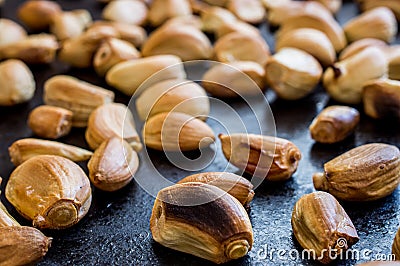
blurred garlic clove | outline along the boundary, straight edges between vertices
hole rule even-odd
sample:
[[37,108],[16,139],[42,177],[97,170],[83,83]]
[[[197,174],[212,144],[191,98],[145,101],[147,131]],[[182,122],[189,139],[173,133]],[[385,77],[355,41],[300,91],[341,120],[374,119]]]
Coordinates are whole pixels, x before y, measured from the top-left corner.
[[233,13],[232,13],[228,10],[227,9],[216,6],[212,6],[208,8],[207,8],[201,12],[201,18],[203,25],[203,30],[207,32],[214,33],[223,25],[229,23],[233,23],[237,21],[237,19]]
[[1,18],[0,21],[0,47],[6,45],[20,41],[26,38],[27,36],[27,32],[18,24],[11,20],[3,18]]
[[70,159],[72,161],[78,162],[87,160],[91,157],[93,153],[89,151],[75,146],[69,145],[59,142],[39,139],[29,138],[21,139],[14,142],[9,148],[9,153],[12,163],[17,166],[28,160],[33,157],[40,155],[55,155]]
[[148,14],[148,20],[152,26],[156,27],[159,26],[171,18],[191,15],[191,8],[190,4],[188,0],[153,0],[150,7]]
[[300,15],[292,17],[288,19],[283,22],[281,27],[277,34],[277,38],[285,33],[294,29],[303,28],[312,28],[324,32],[331,42],[337,53],[339,53],[342,49],[346,47],[347,43],[346,37],[342,28],[338,23],[331,15],[329,16],[324,15],[320,12],[316,13],[308,13],[304,15]]
[[143,56],[149,56],[166,54],[175,55],[181,58],[182,61],[186,61],[211,58],[212,52],[212,46],[208,38],[204,33],[192,26],[173,26],[164,26],[154,31],[143,45],[142,52]]
[[235,32],[239,32],[245,34],[259,36],[257,37],[261,36],[259,29],[254,26],[244,22],[237,20],[238,21],[228,22],[223,24],[219,27],[216,30],[215,34],[217,39],[218,39],[230,33]]
[[400,2],[396,0],[378,0],[380,1],[372,0],[358,0],[360,6],[362,11],[366,11],[379,7],[386,7],[392,10],[392,11],[396,16],[398,21],[399,19],[400,21]]
[[249,61],[237,61],[229,64],[218,64],[210,68],[204,75],[202,79],[202,85],[206,91],[213,95],[213,96],[226,98],[227,97],[237,97],[256,96],[260,95],[265,88],[265,71],[263,67],[257,63]]
[[140,52],[130,43],[119,39],[113,38],[109,38],[102,43],[96,52],[93,61],[93,65],[96,72],[99,76],[104,76],[113,66],[117,64],[128,60],[135,59],[140,57]]
[[81,9],[82,10],[77,10],[66,12],[59,13],[54,16],[52,22],[50,26],[50,31],[56,36],[58,40],[63,40],[71,38],[76,37],[82,34],[86,28],[92,21],[91,15],[87,10]]
[[360,52],[342,61],[337,62],[331,67],[326,70],[323,76],[323,84],[329,95],[338,102],[349,104],[359,104],[362,100],[362,88],[364,83],[369,80],[381,78],[387,74],[387,59],[385,54],[378,47],[368,47]]
[[364,110],[367,115],[375,119],[393,118],[398,119],[400,118],[400,81],[395,80],[383,79],[379,79],[366,82],[363,87],[363,98]]
[[140,139],[137,133],[133,116],[128,107],[122,104],[116,103],[109,103],[99,107],[91,113],[85,135],[85,138],[91,149],[95,150],[106,140],[113,137],[121,138],[128,142],[134,150],[139,151],[141,150],[142,146]]
[[40,137],[52,139],[57,139],[64,136],[68,135],[72,127],[72,118],[73,114],[72,111],[62,108],[53,106],[44,105],[37,107],[30,112],[28,119],[28,127],[32,130],[34,134]]
[[162,25],[166,27],[171,26],[190,26],[195,28],[199,30],[202,30],[203,28],[203,24],[201,20],[198,16],[190,15],[186,15],[188,16],[180,16],[172,18],[166,21],[166,22]]
[[0,59],[19,59],[29,64],[47,64],[53,62],[55,59],[57,49],[58,50],[59,46],[56,40],[55,36],[48,34],[40,34],[36,35],[30,35],[26,38],[16,42],[6,45],[0,47]]
[[221,7],[224,7],[228,4],[229,0],[205,0],[203,1],[210,5]]
[[146,5],[142,1],[134,0],[120,0],[118,1],[113,1],[108,4],[103,10],[102,17],[107,20],[125,23],[137,25],[143,25],[146,21],[148,14],[148,10]]
[[94,186],[105,191],[115,191],[120,189],[129,184],[137,170],[139,165],[139,159],[137,154],[129,145],[125,140],[118,138],[111,138],[104,141],[96,150],[88,163],[89,177]]
[[37,31],[46,30],[52,22],[54,16],[62,12],[61,8],[59,4],[53,1],[37,0],[30,0],[25,2],[20,6],[19,6],[17,11],[18,17],[27,27],[33,30]]
[[341,61],[357,53],[358,53],[366,48],[373,46],[376,47],[380,47],[384,48],[388,46],[387,45],[384,41],[378,39],[372,38],[365,38],[356,41],[347,46],[346,48],[342,50],[339,57],[339,61]]
[[227,3],[226,7],[241,20],[248,23],[254,24],[258,24],[262,22],[265,18],[266,13],[264,8],[260,2],[259,0],[229,0]]
[[382,40],[389,43],[394,39],[397,33],[397,23],[396,18],[393,13],[389,8],[383,7],[379,7],[366,12],[354,18],[345,24],[343,28],[345,32],[347,38],[349,42],[353,42],[365,38],[374,38]]
[[[9,213],[6,208],[0,200],[0,228],[4,227],[19,226],[21,225],[9,214]],[[0,185],[2,181],[2,180],[1,176],[0,179]],[[2,261],[0,256],[0,260],[2,263],[3,259]],[[1,191],[0,193],[1,195]]]
[[[143,84],[150,86],[163,80],[172,79],[182,79],[186,78],[186,73],[183,67],[182,62],[179,57],[172,55],[159,55],[122,62],[117,64],[108,71],[106,75],[106,79],[107,83],[129,96],[133,95],[139,87]],[[156,72],[157,76],[152,77]],[[131,74],[135,72],[135,76]]]
[[331,13],[335,14],[339,11],[342,6],[342,0],[310,0],[312,1],[316,1],[322,4],[328,9],[332,12]]
[[280,49],[290,47],[299,49],[304,51],[310,54],[316,58],[320,62],[322,66],[326,67],[332,65],[336,60],[336,54],[335,50],[327,36],[321,31],[310,28],[301,28],[299,29],[295,29],[279,36],[279,37],[276,41],[276,51],[279,51]]
[[80,80],[70,76],[62,75],[57,75],[46,81],[44,85],[44,90],[43,99],[46,104],[49,105],[61,107],[69,110],[73,112],[72,126],[77,127],[86,127],[91,112],[99,106],[108,103],[113,102],[114,98],[114,94],[113,92],[86,82]]
[[218,61],[226,63],[230,63],[236,61],[252,61],[264,66],[270,56],[270,52],[269,47],[265,40],[260,36],[244,34],[239,32],[235,32],[225,35],[217,40],[214,46],[214,53],[215,57]]
[[[49,155],[38,155],[26,161],[16,168],[12,173],[7,184],[5,194],[8,200],[23,217],[33,221],[33,226],[43,229],[62,229],[70,227],[79,222],[87,213],[90,207],[92,195],[91,194],[90,181],[82,169],[75,163],[68,159],[59,156]],[[24,191],[27,193],[20,193]]]
[[322,75],[322,67],[313,56],[301,50],[294,48],[284,48],[280,50],[270,58],[265,69],[267,82],[276,93],[277,93],[278,97],[287,100],[297,100],[304,97],[313,91],[319,82]]
[[149,118],[144,125],[142,134],[145,145],[150,148],[161,151],[188,151],[195,150],[207,147],[212,144],[215,140],[214,134],[211,128],[204,122],[187,114],[175,112],[163,112],[155,115]]
[[10,106],[21,103],[29,101],[33,96],[36,89],[36,84],[32,73],[28,67],[20,60],[11,59],[0,63],[0,106]]
[[184,113],[202,120],[206,120],[208,117],[210,109],[210,104],[209,99],[204,89],[195,82],[181,79],[171,79],[169,80],[161,81],[146,89],[136,100],[136,110],[141,120],[146,120],[150,117],[163,112],[171,112],[169,111]]

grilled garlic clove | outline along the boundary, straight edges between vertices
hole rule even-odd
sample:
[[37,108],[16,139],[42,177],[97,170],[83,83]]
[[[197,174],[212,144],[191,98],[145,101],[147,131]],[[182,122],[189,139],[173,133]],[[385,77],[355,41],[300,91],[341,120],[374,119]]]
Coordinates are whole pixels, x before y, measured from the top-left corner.
[[238,32],[234,32],[225,35],[216,41],[214,48],[214,54],[217,61],[228,63],[236,61],[252,61],[264,66],[270,56],[270,52],[269,47],[265,40],[260,36],[246,34]]
[[[154,56],[118,63],[107,72],[106,77],[107,83],[129,96],[132,96],[141,85],[146,81],[146,86],[150,86],[158,82],[169,79],[182,79],[186,78],[186,73],[183,67],[182,62],[177,56],[169,55],[160,55],[158,56]],[[152,75],[157,73],[157,76],[148,80]],[[135,72],[135,76],[131,74]]]
[[211,128],[204,122],[187,114],[175,112],[170,112],[168,113],[159,113],[147,120],[143,128],[142,136],[143,136],[145,145],[150,148],[162,151],[188,151],[210,146],[215,140],[214,134]]
[[302,28],[298,29],[295,29],[279,36],[279,37],[276,41],[276,50],[278,51],[283,48],[288,47],[296,48],[304,51],[310,54],[316,58],[320,62],[322,66],[326,67],[332,65],[336,60],[336,53],[334,48],[331,42],[328,38],[324,32],[310,28]]
[[64,136],[68,135],[72,127],[72,119],[73,113],[69,110],[63,108],[52,106],[42,105],[32,110],[29,115],[28,120],[28,125],[35,134],[40,137],[52,139],[57,139]]
[[359,239],[357,232],[351,220],[343,208],[333,196],[325,192],[313,192],[313,193],[302,196],[295,205],[293,210],[291,222],[294,235],[299,243],[304,249],[314,251],[316,256],[321,263],[326,264],[331,263],[334,254],[338,257],[358,241]]
[[269,59],[265,69],[267,82],[277,94],[279,98],[287,100],[296,100],[307,96],[318,84],[322,75],[322,68],[318,61],[311,55],[299,49],[288,47],[290,48],[284,48],[280,50]]
[[40,155],[55,155],[67,158],[73,161],[79,162],[80,161],[86,161],[92,156],[92,152],[86,150],[78,147],[58,142],[31,138],[26,138],[15,141],[9,148],[9,153],[12,163],[17,166],[21,164],[31,158]]
[[201,59],[207,59],[211,57],[212,53],[212,46],[206,35],[196,28],[191,26],[177,25],[168,25],[159,28],[152,33],[144,44],[142,50],[143,56],[150,56],[166,54],[176,55],[183,61],[187,61]]
[[75,127],[85,127],[92,111],[101,105],[108,103],[113,102],[114,98],[114,92],[105,89],[69,76],[63,75],[57,75],[46,81],[44,85],[44,93],[43,98],[45,103],[49,105],[61,107],[69,110],[73,112],[72,125]]
[[228,10],[229,10],[239,18],[239,19],[248,23],[255,24],[261,23],[264,19],[266,14],[264,8],[261,3],[257,0],[229,0],[226,6]]
[[339,11],[342,6],[342,0],[310,0],[312,1],[316,1],[322,4],[334,14],[335,14]]
[[376,119],[389,118],[400,118],[400,81],[385,79],[380,79],[376,80],[372,80],[368,82],[364,83],[363,90],[363,98],[364,110],[367,115],[371,117]]
[[118,63],[133,59],[136,59],[140,57],[140,53],[131,43],[115,38],[109,38],[102,43],[95,54],[93,61],[93,65],[96,71],[99,76],[105,76],[108,70]]
[[[186,183],[164,188],[159,192],[155,201],[150,222],[150,229],[154,240],[164,246],[200,257],[211,261],[218,264],[243,257],[251,250],[253,243],[253,236],[252,227],[248,216],[244,208],[236,199],[217,187],[206,184],[198,183]],[[195,200],[199,200],[206,203],[195,206],[189,204]]]
[[210,68],[204,75],[202,79],[202,85],[206,91],[213,95],[213,96],[226,98],[233,97],[256,96],[261,94],[265,87],[264,78],[265,80],[265,71],[263,67],[255,62],[245,61],[238,61],[228,64],[218,64]]
[[81,9],[67,12],[63,12],[59,13],[54,16],[50,27],[50,31],[56,36],[58,40],[63,40],[71,38],[76,37],[83,33],[87,26],[92,22],[92,18],[90,13],[87,10]]
[[0,106],[10,106],[21,103],[29,101],[33,97],[36,87],[35,81],[32,73],[28,67],[20,60],[11,59],[0,63]]
[[297,146],[288,140],[266,136],[250,134],[240,134],[224,135],[220,134],[219,137],[221,141],[222,148],[224,155],[229,162],[240,169],[257,177],[264,178],[271,181],[283,181],[289,179],[297,169],[298,163],[301,158],[301,153]]
[[89,177],[94,186],[105,191],[115,191],[129,184],[137,170],[139,165],[139,159],[137,154],[125,140],[115,137],[104,141],[96,150],[88,163]]
[[161,81],[146,89],[136,100],[136,110],[141,120],[146,120],[150,117],[163,112],[169,112],[171,111],[184,113],[202,120],[206,120],[209,114],[210,108],[210,104],[209,99],[204,89],[193,81],[178,79],[171,79],[169,80]]
[[59,4],[53,1],[37,0],[31,0],[23,3],[18,9],[17,13],[20,20],[29,28],[36,31],[46,30],[52,22],[54,16],[62,12],[61,8]]
[[137,151],[141,150],[142,146],[140,142],[140,139],[137,133],[133,116],[128,107],[122,104],[116,103],[111,103],[100,106],[91,113],[88,123],[88,126],[85,135],[86,140],[90,147],[94,150],[96,149],[106,140],[113,137],[117,137],[125,140]]
[[322,143],[328,143],[330,144],[339,142],[343,140],[350,135],[358,124],[360,119],[360,113],[355,109],[350,107],[344,106],[331,106],[324,109],[312,122],[309,128],[312,138],[316,141]]
[[394,254],[397,261],[400,260],[400,230],[399,228],[394,238],[392,246],[392,254]]
[[388,45],[383,41],[378,39],[372,38],[365,38],[356,41],[347,46],[346,48],[342,50],[339,57],[339,61],[345,60],[346,59],[354,55],[371,46],[385,49]]
[[152,26],[156,27],[159,26],[171,18],[191,15],[191,8],[188,0],[153,0],[150,6],[148,16],[148,20]]
[[179,181],[178,184],[193,182],[198,182],[207,184],[215,186],[221,189],[237,199],[240,203],[246,207],[248,207],[254,196],[253,186],[250,181],[242,177],[232,173],[224,172],[205,172],[188,176]]
[[33,265],[44,257],[51,245],[52,239],[47,237],[38,230],[34,228],[25,226],[9,226],[9,227],[0,227],[0,261],[1,265]]
[[361,102],[362,98],[362,90],[363,84],[369,80],[380,78],[387,74],[387,60],[385,55],[380,48],[374,47],[368,47],[360,52],[342,61],[336,63],[325,71],[323,78],[323,85],[331,97],[337,101],[349,104],[357,104]]
[[314,187],[318,190],[326,191],[333,195],[340,200],[355,201],[370,201],[382,198],[391,194],[396,188],[400,181],[400,153],[398,148],[392,145],[377,143],[373,143],[360,146],[349,151],[339,156],[324,164],[324,173],[318,173],[313,176]]
[[234,14],[232,13],[228,10],[227,9],[216,6],[210,6],[201,12],[201,18],[203,26],[203,30],[207,32],[213,33],[217,32],[219,28],[228,23],[235,23],[237,20]]
[[79,222],[85,216],[89,209],[91,202],[91,191],[89,179],[78,165],[68,159],[59,156],[47,155],[39,155],[30,159],[23,163],[14,170],[10,177],[6,187],[6,197],[11,204],[16,208],[21,215],[28,219],[33,221],[33,225],[40,228],[61,229],[69,227]]
[[379,7],[366,12],[354,18],[348,22],[344,26],[344,30],[346,35],[349,42],[353,42],[365,38],[374,38],[382,40],[389,43],[393,40],[397,33],[397,23],[396,18],[393,13],[389,8],[383,7]]
[[148,10],[146,6],[142,1],[134,0],[121,0],[117,1],[113,1],[108,4],[103,10],[102,17],[107,20],[125,23],[137,25],[143,25],[146,21],[148,13]]
[[1,18],[0,21],[0,47],[4,45],[6,45],[20,41],[26,38],[27,36],[27,32],[18,24],[11,20],[3,18]]
[[19,59],[29,64],[47,64],[52,62],[55,60],[56,52],[59,47],[55,37],[49,34],[45,34],[41,34],[33,35],[29,35],[28,37],[16,42],[6,45],[0,47],[0,59],[11,59],[9,58]]

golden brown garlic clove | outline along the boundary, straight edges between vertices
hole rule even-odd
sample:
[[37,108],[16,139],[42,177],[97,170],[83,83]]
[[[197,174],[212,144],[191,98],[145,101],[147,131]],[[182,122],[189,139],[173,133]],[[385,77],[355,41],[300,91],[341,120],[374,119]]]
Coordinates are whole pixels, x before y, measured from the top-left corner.
[[224,155],[229,162],[240,169],[257,177],[264,178],[271,181],[283,181],[289,179],[297,169],[298,163],[301,158],[301,152],[293,143],[285,139],[259,135],[249,134],[240,134],[224,135],[220,134],[219,137],[221,141],[222,148]]
[[360,146],[348,151],[324,164],[324,173],[318,173],[314,174],[313,179],[314,187],[318,190],[326,191],[333,195],[340,200],[355,201],[370,201],[382,198],[391,194],[396,188],[400,181],[400,154],[399,149],[395,146],[379,143],[373,143]]
[[23,163],[14,170],[10,177],[6,187],[6,196],[8,200],[17,210],[21,215],[28,219],[33,221],[33,225],[40,228],[61,229],[69,227],[79,222],[85,216],[89,209],[91,202],[91,193],[90,182],[87,176],[79,166],[70,160],[59,156],[49,155],[40,155],[32,158]]
[[[154,240],[164,246],[200,257],[211,261],[218,264],[243,257],[251,250],[253,243],[253,236],[252,227],[248,216],[244,208],[236,199],[217,187],[206,184],[198,183],[187,183],[176,185],[162,189],[157,196],[150,221],[150,227],[152,234]],[[194,201],[200,201],[205,203],[196,206],[190,205]]]
[[367,48],[372,46],[385,49],[388,45],[383,41],[378,39],[372,38],[366,38],[359,40],[352,43],[342,50],[339,57],[339,61],[345,60],[346,59],[358,53]]
[[25,2],[19,7],[17,11],[18,17],[28,28],[38,31],[42,30],[46,30],[52,22],[54,16],[62,12],[61,8],[59,4],[53,1],[39,0],[31,0]]

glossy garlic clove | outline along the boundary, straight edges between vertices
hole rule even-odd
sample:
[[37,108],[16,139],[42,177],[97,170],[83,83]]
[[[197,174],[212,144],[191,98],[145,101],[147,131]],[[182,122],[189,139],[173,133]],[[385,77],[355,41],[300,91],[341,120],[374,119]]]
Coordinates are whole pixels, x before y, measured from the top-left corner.
[[[253,236],[252,227],[248,216],[244,208],[236,199],[217,187],[206,184],[198,183],[185,183],[176,185],[162,189],[158,194],[153,207],[152,215],[150,221],[150,229],[154,240],[164,246],[200,257],[211,261],[218,264],[243,257],[251,250],[253,243]],[[194,206],[190,204],[194,198],[197,201],[206,202],[200,205]]]

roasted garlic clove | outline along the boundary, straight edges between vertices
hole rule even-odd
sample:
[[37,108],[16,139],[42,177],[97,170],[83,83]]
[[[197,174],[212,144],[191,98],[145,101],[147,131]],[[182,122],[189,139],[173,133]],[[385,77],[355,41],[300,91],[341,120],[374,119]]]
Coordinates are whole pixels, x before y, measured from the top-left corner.
[[264,178],[271,181],[283,181],[289,179],[297,169],[298,163],[301,158],[301,152],[293,143],[285,139],[259,135],[249,134],[240,134],[224,135],[220,134],[219,137],[221,141],[222,148],[224,155],[229,162],[240,169],[257,177]]
[[111,69],[115,65],[121,62],[128,61],[126,60],[136,59],[140,57],[140,53],[131,43],[115,38],[109,38],[102,43],[96,52],[94,56],[93,63],[95,70],[99,76],[105,76],[109,69]]
[[232,173],[224,172],[205,172],[188,176],[179,181],[178,184],[193,182],[198,182],[207,184],[215,186],[221,189],[237,199],[240,203],[246,207],[248,207],[254,196],[253,186],[250,181],[242,177]]
[[388,45],[383,41],[378,39],[372,38],[366,38],[355,41],[346,47],[346,48],[342,50],[339,57],[339,61],[345,60],[346,59],[358,53],[367,48],[372,46],[385,49]]
[[49,34],[45,34],[41,34],[33,35],[29,35],[28,37],[16,42],[6,45],[0,47],[0,59],[19,59],[29,64],[47,64],[52,62],[55,60],[56,52],[59,47],[55,37]]
[[228,10],[229,10],[239,18],[239,19],[248,23],[255,24],[261,23],[264,19],[266,14],[265,10],[260,1],[256,0],[229,0],[226,6]]
[[85,135],[86,140],[90,147],[94,150],[96,149],[106,140],[113,137],[117,137],[125,140],[137,151],[141,150],[142,146],[140,142],[140,139],[137,133],[133,116],[128,107],[122,104],[116,103],[110,103],[101,106],[94,110],[90,116],[87,129]]
[[204,75],[202,79],[202,85],[206,91],[213,95],[213,96],[226,98],[233,97],[255,96],[260,95],[265,88],[265,71],[263,67],[256,62],[246,61],[236,61],[229,64],[218,64],[210,68]]
[[[129,96],[132,96],[141,85],[145,82],[146,86],[150,86],[158,82],[169,79],[182,79],[186,78],[186,73],[183,67],[182,62],[179,57],[172,55],[159,55],[122,62],[117,64],[108,71],[106,75],[106,79],[107,83]],[[135,76],[131,74],[135,72]],[[157,73],[155,77],[152,76]]]
[[150,6],[148,16],[148,20],[152,26],[156,27],[159,26],[171,18],[191,15],[191,8],[188,0],[153,0]]
[[53,1],[37,0],[31,0],[23,3],[17,10],[18,18],[29,28],[36,31],[46,30],[52,22],[54,16],[62,12],[61,8],[59,4]]
[[362,98],[362,89],[363,85],[366,81],[383,77],[387,72],[387,60],[385,55],[378,47],[369,47],[354,55],[336,63],[331,67],[326,70],[323,76],[323,85],[331,97],[337,101],[348,104],[357,104],[361,102]]
[[27,32],[18,24],[11,20],[3,18],[1,18],[0,21],[0,47],[4,45],[6,45],[20,41],[26,38],[27,36]]
[[400,81],[385,79],[379,79],[377,80],[372,80],[364,84],[363,89],[363,98],[364,110],[367,115],[371,117],[376,119],[389,118],[400,118]]
[[322,75],[322,68],[318,61],[311,55],[299,49],[288,47],[290,48],[284,48],[280,50],[269,59],[265,69],[267,82],[277,94],[279,98],[287,100],[296,100],[305,97],[312,91],[313,91],[319,82]]
[[94,186],[105,191],[115,191],[129,184],[137,170],[139,165],[139,159],[137,154],[125,140],[115,137],[104,141],[96,150],[88,163],[89,177]]
[[237,20],[234,14],[229,11],[229,10],[216,6],[212,6],[205,9],[201,12],[201,18],[203,26],[203,30],[207,32],[213,33],[217,32],[219,28],[228,23],[235,23]]
[[11,226],[7,227],[0,227],[0,265],[32,265],[41,260],[46,254],[51,245],[52,239],[47,237],[38,230],[34,228],[25,226]]
[[359,239],[357,232],[351,220],[343,208],[333,196],[325,192],[314,192],[303,196],[298,200],[294,207],[291,221],[293,233],[299,243],[304,249],[314,251],[315,255],[314,259],[318,259],[321,263],[326,264],[330,263],[334,255],[338,257],[358,241]]
[[[6,208],[0,200],[0,228],[4,227],[19,226],[21,225],[9,214],[9,213]],[[2,181],[2,180],[1,176],[0,179],[0,185]],[[0,265],[2,261],[0,258]],[[1,191],[0,193],[1,195]],[[0,249],[1,251],[1,247]]]
[[344,26],[344,30],[347,38],[349,42],[353,42],[365,38],[374,38],[382,40],[389,43],[393,40],[397,33],[397,23],[396,18],[393,13],[389,8],[383,7],[379,7],[366,12],[354,18],[348,22]]
[[12,163],[17,166],[21,164],[31,158],[40,155],[55,155],[67,158],[73,161],[79,162],[80,161],[86,161],[92,156],[92,152],[86,150],[78,147],[58,142],[31,138],[26,138],[15,141],[9,148],[9,153]]
[[270,56],[270,52],[269,47],[265,40],[260,36],[246,34],[238,32],[234,32],[225,35],[216,41],[214,48],[214,53],[216,60],[222,62],[229,63],[237,61],[252,61],[264,66]]
[[63,75],[58,75],[51,78],[45,82],[43,99],[46,104],[61,107],[69,110],[73,112],[72,125],[75,127],[85,127],[92,111],[101,105],[113,102],[114,98],[114,92],[105,89],[69,76]]
[[125,23],[137,25],[143,25],[146,21],[148,13],[147,7],[142,1],[134,0],[121,0],[117,1],[113,1],[108,4],[103,10],[102,17],[107,20]]
[[34,81],[33,75],[29,68],[20,60],[11,59],[0,63],[0,106],[10,106],[21,103],[29,101],[33,96],[36,89],[35,79]]
[[316,141],[322,143],[326,143],[330,144],[339,142],[343,140],[350,135],[358,124],[360,119],[360,115],[358,111],[354,108],[345,106],[329,106],[322,111],[312,122],[309,128],[312,138]]
[[136,110],[141,120],[146,120],[150,117],[163,112],[169,112],[171,111],[184,113],[202,120],[206,120],[208,117],[210,109],[210,101],[204,89],[195,82],[181,79],[172,79],[168,80],[162,81],[146,89],[136,100]]
[[388,59],[388,75],[389,79],[400,80],[400,46],[398,45],[394,45],[392,46],[384,47],[387,49],[383,50],[386,52]]
[[338,12],[342,6],[342,0],[313,0],[311,1],[316,1],[322,4],[327,8],[334,14]]
[[298,29],[295,29],[279,36],[279,37],[276,41],[276,52],[286,47],[291,47],[299,49],[304,51],[310,54],[316,58],[320,62],[322,66],[326,67],[332,65],[336,60],[336,53],[334,48],[331,42],[326,35],[326,34],[321,31],[310,28],[302,28]]
[[400,259],[400,229],[399,229],[396,234],[393,241],[392,248],[392,254],[396,255],[395,256],[395,258],[398,262]]
[[212,52],[212,46],[206,35],[196,28],[192,26],[176,25],[167,25],[157,29],[152,33],[144,44],[142,50],[143,56],[150,56],[168,54],[178,56],[182,61],[186,61],[211,58]]
[[[244,208],[236,199],[217,187],[206,184],[198,183],[187,183],[176,185],[162,189],[158,194],[154,205],[150,222],[150,229],[154,240],[164,246],[200,257],[211,261],[218,264],[243,257],[251,250],[253,243],[253,236],[252,227],[248,216]],[[191,203],[197,201],[205,202],[200,205],[194,206]]]
[[362,11],[366,11],[379,7],[386,7],[392,10],[392,11],[396,16],[398,21],[399,19],[400,21],[400,2],[396,0],[382,0],[378,1],[374,0],[358,0],[360,6]]
[[373,143],[360,146],[349,151],[339,156],[324,164],[324,173],[318,173],[313,176],[314,187],[318,190],[326,191],[333,195],[340,200],[355,201],[370,201],[382,198],[391,194],[396,188],[400,181],[400,154],[399,149],[395,146],[379,143]]
[[238,21],[228,22],[223,24],[219,27],[216,29],[215,34],[216,38],[218,39],[222,37],[227,34],[234,32],[238,32],[250,35],[261,36],[261,34],[258,28],[247,23],[237,20]]
[[188,15],[186,16],[180,16],[172,18],[166,21],[166,22],[162,25],[167,27],[170,26],[190,26],[195,28],[199,30],[202,30],[203,28],[203,24],[201,20],[198,16],[192,15]]
[[205,123],[199,119],[198,119],[186,114],[177,112],[170,112],[168,113],[160,113],[153,116],[147,120],[143,128],[142,136],[143,136],[145,145],[150,148],[162,151],[188,151],[206,147],[212,144],[215,140],[214,134],[211,128]]
[[30,112],[28,119],[28,125],[35,134],[40,137],[52,139],[57,139],[64,136],[68,135],[72,127],[72,119],[73,113],[69,110],[62,108],[53,106],[43,105],[38,107],[37,107]]
[[86,28],[92,21],[91,15],[88,10],[80,9],[79,10],[75,10],[67,12],[63,12],[59,13],[54,16],[50,27],[50,31],[56,36],[58,40],[63,40],[71,38],[76,37],[83,33]]
[[40,228],[61,229],[69,227],[79,222],[85,216],[89,209],[91,202],[91,193],[90,182],[87,176],[79,166],[70,160],[59,156],[47,155],[39,155],[30,159],[23,163],[14,170],[10,177],[6,187],[6,197],[22,216],[33,221],[33,225]]

